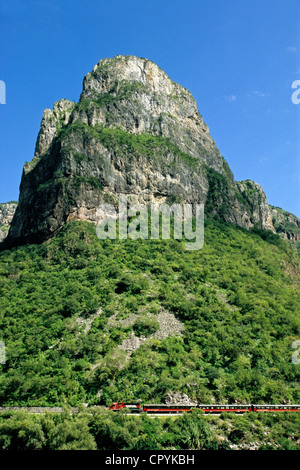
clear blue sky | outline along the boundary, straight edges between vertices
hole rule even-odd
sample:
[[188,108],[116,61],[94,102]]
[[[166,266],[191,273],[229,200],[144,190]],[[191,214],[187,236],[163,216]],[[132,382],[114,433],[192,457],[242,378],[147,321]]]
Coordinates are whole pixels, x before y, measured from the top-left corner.
[[262,185],[270,202],[300,216],[300,106],[292,103],[292,82],[300,79],[300,0],[51,0],[2,0],[0,10],[0,79],[6,83],[6,104],[0,104],[0,202],[18,199],[19,186],[24,162],[32,159],[43,110],[52,107],[54,102],[62,98],[79,101],[83,78],[100,59],[121,54],[130,54],[151,59],[169,74],[172,79],[189,89],[197,101],[199,110],[220,150],[232,169],[236,180],[251,179]]

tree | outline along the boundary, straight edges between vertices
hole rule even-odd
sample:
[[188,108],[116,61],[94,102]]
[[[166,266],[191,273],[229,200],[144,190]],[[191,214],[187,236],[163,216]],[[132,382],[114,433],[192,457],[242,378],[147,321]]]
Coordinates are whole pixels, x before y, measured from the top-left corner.
[[179,423],[180,429],[179,445],[183,448],[199,450],[210,448],[212,448],[215,441],[211,429],[198,410],[189,414],[185,414]]

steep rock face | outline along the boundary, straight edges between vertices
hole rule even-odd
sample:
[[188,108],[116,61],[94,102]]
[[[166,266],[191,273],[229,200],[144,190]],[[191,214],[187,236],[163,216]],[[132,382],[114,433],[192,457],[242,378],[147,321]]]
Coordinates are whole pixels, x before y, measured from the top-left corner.
[[6,237],[8,233],[9,229],[11,223],[17,207],[17,202],[10,202],[8,203],[1,203],[0,206],[0,242],[4,240]]
[[256,226],[275,231],[269,206],[265,195],[260,186],[252,182],[235,182],[232,172],[217,148],[198,110],[196,102],[188,90],[175,83],[154,62],[132,56],[117,56],[112,59],[102,59],[84,79],[82,92],[78,104],[64,99],[54,104],[53,110],[45,110],[32,161],[24,166],[20,190],[19,204],[7,238],[7,244],[45,241],[58,231],[64,223],[72,218],[97,222],[99,205],[105,202],[115,204],[120,194],[130,195],[131,201],[144,203],[157,202],[175,202],[204,203],[207,213],[221,218],[226,221],[248,228]]
[[298,242],[300,241],[300,220],[294,215],[277,207],[270,206],[272,221],[274,227],[277,233],[281,235],[284,238],[291,241]]
[[[248,207],[248,211],[247,212],[251,214],[252,219],[252,223],[255,224],[255,221],[260,221],[262,228],[269,230],[274,231],[274,228],[270,211],[270,209],[265,193],[260,185],[250,180],[237,182],[238,189]],[[250,224],[251,227],[251,221]]]

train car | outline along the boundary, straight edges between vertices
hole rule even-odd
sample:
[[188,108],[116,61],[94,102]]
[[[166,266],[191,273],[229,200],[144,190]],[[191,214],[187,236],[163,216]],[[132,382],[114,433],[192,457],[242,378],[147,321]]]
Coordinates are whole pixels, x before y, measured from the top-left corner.
[[144,412],[155,413],[178,413],[187,412],[191,411],[192,408],[196,408],[198,406],[179,404],[144,404],[143,406],[143,410]]
[[206,413],[219,413],[224,412],[243,413],[253,411],[252,405],[250,404],[241,405],[233,404],[216,405],[215,403],[214,405],[208,404],[200,404],[196,407],[202,410]]
[[262,412],[288,412],[286,411],[295,412],[299,412],[300,410],[300,405],[295,404],[283,405],[272,405],[268,404],[264,405],[260,404],[254,404],[253,407],[253,411]]

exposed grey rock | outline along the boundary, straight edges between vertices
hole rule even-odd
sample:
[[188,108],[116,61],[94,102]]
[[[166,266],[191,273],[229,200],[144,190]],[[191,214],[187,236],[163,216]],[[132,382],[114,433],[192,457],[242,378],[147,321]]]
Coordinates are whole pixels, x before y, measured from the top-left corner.
[[140,346],[145,340],[145,338],[140,338],[132,334],[129,338],[125,339],[121,345],[119,345],[119,348],[129,353],[128,357],[128,359],[133,352],[133,351],[137,350]]
[[[240,193],[248,205],[249,209],[244,215],[244,221],[246,228],[253,226],[255,222],[259,221],[262,228],[275,232],[274,226],[273,226],[271,213],[269,205],[268,205],[266,196],[261,186],[258,184],[250,180],[236,182],[237,186]],[[250,220],[247,217],[247,213],[251,215]]]
[[164,400],[166,404],[176,404],[191,405],[195,405],[198,403],[194,401],[188,396],[189,395],[179,392],[170,392],[165,396],[165,400]]
[[162,309],[160,313],[155,317],[158,321],[160,326],[158,330],[149,337],[156,339],[162,339],[166,338],[170,336],[181,336],[184,330],[184,326],[173,314],[166,311]]
[[[133,333],[127,338],[123,342],[119,347],[128,353],[127,360],[136,349],[137,349],[146,341],[153,339],[157,339],[161,340],[171,336],[181,336],[184,329],[184,325],[172,314],[161,308],[161,310],[155,318],[156,318],[159,324],[159,329],[154,333],[150,334],[147,338],[143,336],[139,337]],[[125,319],[117,320],[117,316],[116,314],[109,318],[108,326],[112,326],[116,325],[121,326],[132,326],[136,321],[139,316],[138,314],[132,314]],[[148,314],[149,318],[154,316],[152,314]]]
[[294,215],[277,207],[270,206],[271,213],[273,226],[275,227],[276,232],[284,238],[288,240],[299,242],[300,240],[300,220]]
[[[83,332],[86,334],[89,332],[95,319],[100,316],[101,316],[102,312],[102,310],[103,309],[99,308],[96,313],[91,315],[87,318],[83,318],[78,316],[76,319],[77,324],[81,327],[83,328]],[[80,335],[81,331],[79,334]]]
[[6,237],[8,233],[10,225],[16,210],[17,206],[17,202],[10,202],[8,203],[1,203],[0,206],[0,242],[4,240]]
[[54,104],[53,110],[47,109],[44,110],[40,131],[37,140],[36,144],[34,157],[39,158],[46,154],[50,149],[54,139],[57,135],[58,131],[65,125],[68,124],[71,113],[76,103],[63,99]]

